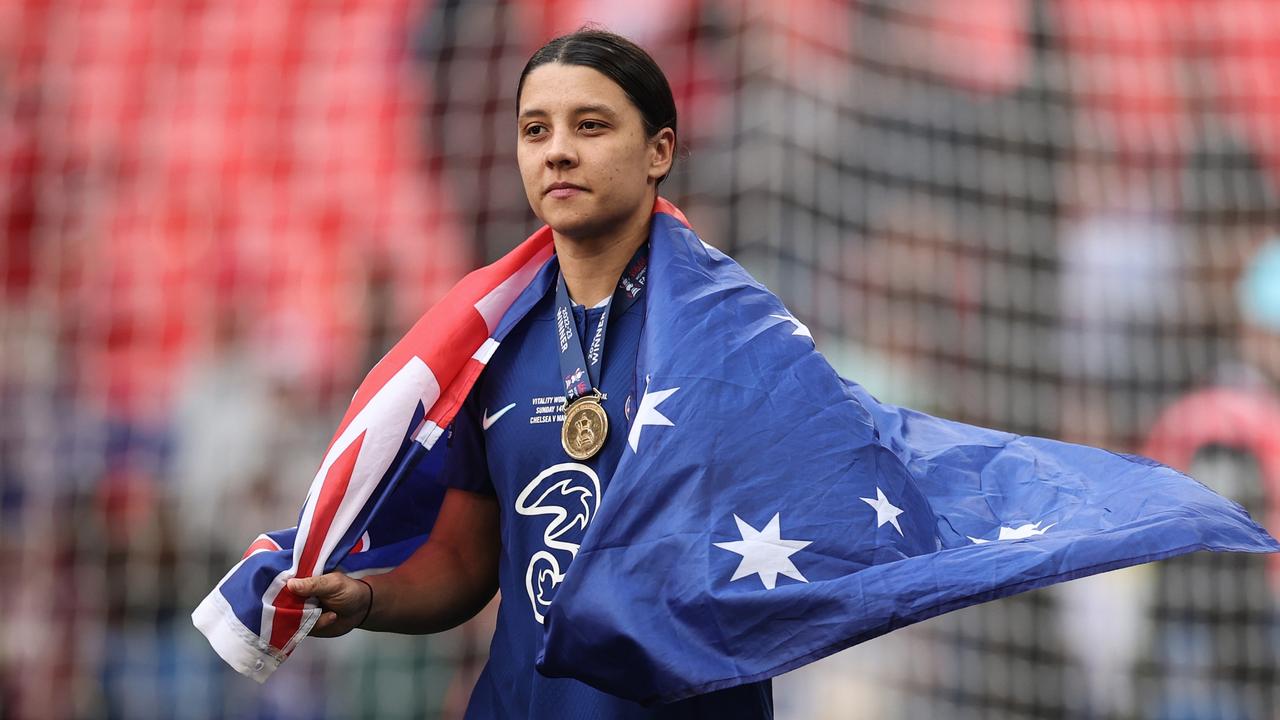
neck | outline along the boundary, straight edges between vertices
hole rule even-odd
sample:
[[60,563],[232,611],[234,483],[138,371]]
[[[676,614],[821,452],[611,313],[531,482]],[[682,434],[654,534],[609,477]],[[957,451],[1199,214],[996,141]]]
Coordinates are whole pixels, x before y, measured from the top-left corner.
[[553,231],[554,243],[560,266],[571,299],[576,303],[591,307],[613,294],[619,278],[637,249],[647,240],[650,226],[650,219],[647,214],[640,223],[633,224],[621,231],[605,237],[588,239],[567,237]]

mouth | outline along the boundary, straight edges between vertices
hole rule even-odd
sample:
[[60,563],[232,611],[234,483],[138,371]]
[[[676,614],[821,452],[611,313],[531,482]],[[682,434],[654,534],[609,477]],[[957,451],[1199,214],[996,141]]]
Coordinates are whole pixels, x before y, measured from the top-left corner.
[[585,191],[585,188],[566,182],[557,182],[548,186],[543,194],[555,198],[568,198]]

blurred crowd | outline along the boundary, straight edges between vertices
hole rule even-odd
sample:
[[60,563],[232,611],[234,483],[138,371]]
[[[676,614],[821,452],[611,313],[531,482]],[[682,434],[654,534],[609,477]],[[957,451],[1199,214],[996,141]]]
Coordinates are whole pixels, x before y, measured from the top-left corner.
[[[623,0],[218,0],[29,0],[0,7],[0,571],[0,718],[311,718],[456,716],[487,646],[485,620],[428,639],[366,634],[307,644],[263,687],[228,671],[190,624],[188,614],[259,532],[291,525],[350,392],[381,353],[467,269],[502,254],[534,229],[512,155],[515,80],[528,55],[547,38],[592,20],[649,47],[670,78],[679,104],[681,157],[665,189],[707,241],[726,250],[784,298],[837,368],[885,400],[985,425],[1147,454],[1192,473],[1280,532],[1280,2],[1265,0],[651,0],[643,9]],[[1280,707],[1280,567],[1261,557],[1189,557],[978,607],[885,637],[778,681],[782,717],[1268,718]]]

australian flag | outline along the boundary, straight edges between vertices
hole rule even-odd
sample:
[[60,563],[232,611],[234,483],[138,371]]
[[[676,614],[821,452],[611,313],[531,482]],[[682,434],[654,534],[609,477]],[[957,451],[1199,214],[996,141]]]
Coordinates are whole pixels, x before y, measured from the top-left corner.
[[[865,640],[954,609],[1083,576],[1198,550],[1272,552],[1280,545],[1234,504],[1181,473],[1141,457],[970,426],[883,404],[830,367],[803,324],[729,258],[699,240],[677,209],[660,199],[653,218],[645,327],[637,360],[637,397],[625,450],[597,512],[548,610],[539,672],[582,680],[604,691],[643,702],[665,702],[777,675]],[[303,637],[320,610],[296,598],[299,619],[286,649],[243,618],[267,617],[263,602],[250,602],[266,578],[268,594],[292,574],[352,567],[356,543],[376,554],[379,516],[431,491],[401,482],[408,464],[437,456],[436,433],[404,430],[425,415],[439,428],[453,415],[415,400],[416,411],[398,419],[401,444],[385,460],[363,466],[346,485],[369,487],[364,494],[336,503],[341,539],[310,554],[294,539],[279,545],[277,563],[258,575],[233,569],[197,613],[197,622],[228,661],[250,675],[260,655],[277,663]],[[528,291],[510,300],[493,333],[465,352],[483,355],[531,305]],[[402,519],[390,523],[401,556],[430,532],[426,526],[406,534]],[[524,269],[547,250],[525,245]],[[307,503],[325,489],[319,475]]]

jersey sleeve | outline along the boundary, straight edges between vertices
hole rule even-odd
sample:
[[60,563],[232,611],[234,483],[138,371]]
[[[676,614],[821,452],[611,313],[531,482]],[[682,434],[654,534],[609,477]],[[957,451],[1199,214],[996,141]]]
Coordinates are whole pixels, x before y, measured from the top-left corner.
[[481,420],[474,390],[460,408],[446,434],[447,450],[437,481],[447,487],[491,495],[495,493],[489,472]]

